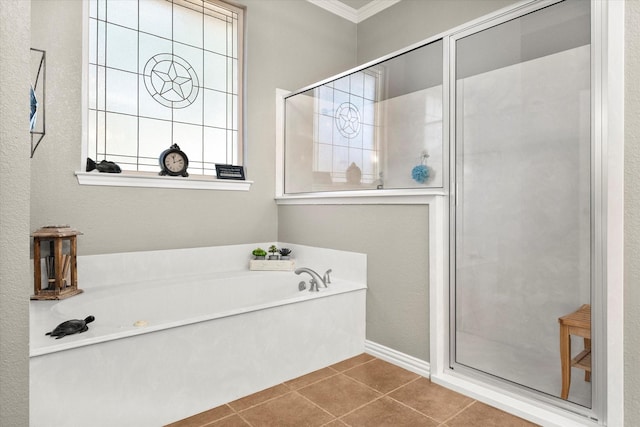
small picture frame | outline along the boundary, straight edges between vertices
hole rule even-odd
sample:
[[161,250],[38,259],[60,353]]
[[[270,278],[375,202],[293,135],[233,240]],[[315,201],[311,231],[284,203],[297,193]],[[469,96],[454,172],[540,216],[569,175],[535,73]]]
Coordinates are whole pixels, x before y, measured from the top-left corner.
[[216,172],[217,179],[245,180],[244,168],[241,166],[221,164],[215,164]]

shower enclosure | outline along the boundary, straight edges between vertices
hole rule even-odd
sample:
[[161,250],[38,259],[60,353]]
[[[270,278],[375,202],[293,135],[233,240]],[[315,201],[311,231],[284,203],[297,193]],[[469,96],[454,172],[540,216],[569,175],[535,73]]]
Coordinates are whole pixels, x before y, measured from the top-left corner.
[[[489,381],[500,380],[544,397],[559,397],[562,387],[558,319],[591,302],[592,286],[592,190],[590,1],[566,0],[498,24],[473,30],[455,37],[452,48],[455,60],[452,89],[455,93],[455,154],[452,166],[456,198],[452,202],[451,310],[450,361],[452,368]],[[588,408],[592,406],[591,382],[585,381],[584,372],[574,369],[568,401]],[[583,338],[575,337],[572,344],[574,356],[583,348]]]
[[[610,105],[620,108],[611,88],[620,96],[613,67],[619,45],[608,51],[613,23],[606,15],[619,6],[618,2],[575,0],[535,0],[525,1],[284,97],[282,136],[283,167],[281,199],[341,198],[328,201],[375,196],[370,204],[385,203],[385,195],[411,195],[400,203],[429,203],[430,330],[432,379],[482,397],[486,391],[504,393],[490,402],[502,404],[502,398],[527,406],[525,412],[546,411],[541,417],[564,415],[603,424],[621,391],[610,361],[621,360],[620,329],[610,320],[620,306],[616,298],[621,268],[609,248],[619,249],[622,232],[612,225],[622,210],[617,204],[620,126],[606,114]],[[571,337],[571,356],[590,349],[581,366],[589,371],[572,368],[568,396],[561,361],[560,319],[583,307],[590,308],[580,333]],[[429,172],[421,179],[420,170]]]

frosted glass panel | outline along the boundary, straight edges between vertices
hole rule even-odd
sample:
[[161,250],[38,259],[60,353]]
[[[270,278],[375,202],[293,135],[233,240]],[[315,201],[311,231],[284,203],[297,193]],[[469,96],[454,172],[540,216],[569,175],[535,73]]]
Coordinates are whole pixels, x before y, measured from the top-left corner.
[[[201,48],[203,47],[203,21],[201,13],[199,13],[187,7],[174,7],[174,24],[173,39],[177,42]],[[202,7],[196,8],[202,10]]]
[[[573,312],[591,300],[591,253],[590,26],[590,3],[579,0],[568,0],[459,40],[456,44],[456,172],[457,204],[455,208],[455,335],[453,362],[551,396],[560,397],[562,384],[558,318]],[[574,369],[568,400],[591,408],[591,382],[585,381],[584,372]],[[573,357],[586,346],[582,338],[573,338]],[[437,123],[437,111],[431,113]]]
[[139,8],[139,27],[140,31],[156,35],[171,40],[172,34],[172,6],[164,0],[146,0],[138,2]]
[[[292,193],[351,190],[414,188],[443,188],[443,144],[442,121],[443,90],[442,41],[436,41],[395,57],[289,97],[285,100],[285,193]],[[425,171],[422,175],[413,174],[415,168]]]
[[[132,1],[112,0],[107,0],[106,6],[107,12],[107,18],[109,22],[112,22],[121,26],[127,27],[135,30],[138,26],[138,4]],[[101,0],[101,3],[105,1]]]
[[137,74],[106,68],[106,79],[111,89],[110,91],[106,92],[106,111],[135,115],[137,114],[137,99],[129,95],[132,93],[136,93],[138,89],[138,78]]

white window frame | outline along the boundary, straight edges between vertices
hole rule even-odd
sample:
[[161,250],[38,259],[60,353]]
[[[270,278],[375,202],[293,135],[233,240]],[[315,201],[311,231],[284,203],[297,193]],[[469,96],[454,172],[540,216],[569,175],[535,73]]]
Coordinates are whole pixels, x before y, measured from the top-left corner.
[[[88,118],[89,96],[89,22],[90,6],[88,1],[83,1],[82,76],[82,141],[80,169],[74,173],[80,185],[131,187],[217,190],[236,191],[249,191],[253,181],[249,180],[226,180],[207,175],[196,175],[192,174],[188,177],[161,176],[157,173],[149,172],[125,171],[115,174],[111,173],[85,172],[88,149]],[[244,64],[246,57],[242,39],[239,48],[243,51],[239,56],[243,65],[239,67],[238,78],[238,84],[240,88],[240,95],[239,134],[238,148],[241,153],[242,164],[246,166],[246,140],[244,136],[246,127],[244,118],[246,96],[244,90],[245,83],[244,72]],[[244,24],[240,30],[244,39]]]

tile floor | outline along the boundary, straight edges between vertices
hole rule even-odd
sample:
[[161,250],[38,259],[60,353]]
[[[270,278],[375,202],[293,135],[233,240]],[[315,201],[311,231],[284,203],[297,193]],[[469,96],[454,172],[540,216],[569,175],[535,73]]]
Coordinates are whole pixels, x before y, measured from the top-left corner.
[[435,384],[428,379],[366,354],[355,357],[262,391],[171,424],[166,427],[260,427],[267,426],[280,427],[325,426],[329,427],[360,426],[372,427],[377,426],[410,427],[433,426],[451,427],[472,426],[476,427],[535,426],[533,424]]

